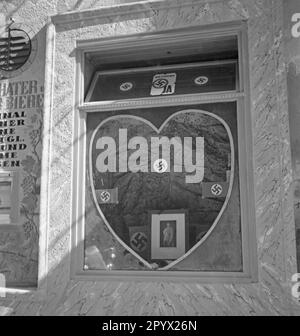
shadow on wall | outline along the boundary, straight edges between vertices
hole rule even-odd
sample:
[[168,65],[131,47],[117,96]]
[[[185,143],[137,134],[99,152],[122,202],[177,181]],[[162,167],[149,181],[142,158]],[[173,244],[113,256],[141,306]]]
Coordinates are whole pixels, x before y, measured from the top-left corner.
[[[21,162],[23,178],[19,185],[22,190],[23,197],[20,201],[21,204],[20,209],[21,220],[20,225],[0,225],[0,273],[5,276],[7,286],[12,288],[21,287],[34,287],[37,285],[38,263],[39,237],[39,202],[41,171],[41,153],[43,141],[42,136],[42,129],[43,113],[42,109],[35,109],[36,117],[34,121],[34,130],[30,131],[31,150]],[[31,68],[27,69],[19,76],[9,79],[2,76],[0,79],[4,83],[35,79],[35,74],[29,71],[33,69],[41,75],[44,71],[44,66],[45,62],[43,41],[46,39],[46,27],[44,26],[35,36],[38,42],[38,49],[37,54]],[[12,17],[16,17],[16,23],[20,23],[19,12],[27,7],[27,0],[23,0],[17,4],[2,3],[3,11],[8,14],[0,16],[0,32],[3,32]],[[97,6],[110,5],[112,1],[94,1],[70,0],[68,1],[58,1],[57,8],[57,12],[72,11],[85,8],[86,9]],[[53,127],[54,128],[63,121],[68,114],[66,111],[66,115],[62,116]],[[65,149],[66,152],[71,151],[71,147]],[[61,98],[63,103],[64,98],[63,93]],[[122,3],[122,1],[116,1],[116,3]],[[28,110],[28,114],[32,111]]]
[[[27,146],[26,152],[20,154],[20,167],[19,171],[20,177],[20,219],[18,224],[14,225],[0,225],[0,273],[5,275],[8,287],[31,287],[37,285],[38,263],[39,235],[39,206],[41,175],[41,156],[43,140],[43,109],[36,102],[37,95],[31,95],[30,98],[35,98],[34,101],[26,99],[27,103],[20,107],[9,109],[5,106],[7,100],[17,97],[29,97],[20,93],[10,92],[7,91],[3,97],[3,102],[1,112],[16,111],[25,115],[25,126],[16,130],[16,134],[19,132],[26,137],[25,142]],[[14,77],[7,79],[2,79],[2,94],[10,83],[19,83],[29,81],[36,81],[38,89],[39,96],[42,100],[43,94],[43,75],[45,63],[45,47],[43,44],[46,34],[46,27],[43,27],[32,39],[37,40],[35,55],[32,66],[25,63],[24,68],[20,67],[20,73]]]
[[[18,225],[9,227],[5,226],[0,226],[0,273],[4,274],[6,278],[6,285],[12,288],[37,287],[38,267],[39,235],[39,201],[41,173],[41,153],[43,141],[42,128],[43,112],[41,108],[35,112],[39,115],[36,121],[39,125],[32,137],[32,150],[21,163],[24,175],[21,184],[22,192],[24,196],[21,200],[21,208],[20,210],[22,222]],[[67,11],[112,5],[111,1],[87,1],[78,0],[76,1],[59,1],[57,7],[57,12]],[[122,16],[122,22],[131,19],[137,19],[142,15],[143,18],[148,17],[154,17],[154,25],[157,13],[147,4],[140,5],[147,8],[148,14],[142,13],[137,13],[133,15]],[[32,68],[36,67],[36,71],[44,71],[44,54],[38,53],[32,66]],[[20,9],[26,5],[26,0],[24,0],[9,11],[6,17],[6,22],[15,15],[17,16]],[[120,22],[120,16],[114,16],[110,18],[104,17],[96,22],[90,19],[89,26],[97,24],[110,22]],[[70,115],[70,111],[67,108],[65,114],[51,126],[53,131],[60,123],[64,123]],[[35,35],[37,41],[45,41],[46,31],[46,26]],[[25,76],[31,72],[29,68],[21,77],[11,78],[10,82],[15,81],[32,79]],[[73,144],[64,149],[61,155],[71,155]],[[81,26],[82,22],[77,22],[71,25],[68,25],[67,29],[77,28]],[[66,98],[63,91],[58,98],[63,105]],[[56,157],[51,164],[55,166],[61,158]],[[128,3],[133,1],[116,1],[112,4]],[[58,29],[66,30],[66,28],[59,26]],[[73,53],[68,57],[74,57]]]

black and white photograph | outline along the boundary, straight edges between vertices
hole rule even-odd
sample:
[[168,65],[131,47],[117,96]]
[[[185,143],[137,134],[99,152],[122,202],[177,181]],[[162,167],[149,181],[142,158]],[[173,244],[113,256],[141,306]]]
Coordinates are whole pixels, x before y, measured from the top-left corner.
[[[300,316],[300,0],[0,0],[0,316],[51,316],[97,316],[97,334],[175,331],[172,322],[179,315],[178,331],[204,332],[198,318],[206,316]],[[133,317],[122,324],[117,318]]]
[[171,210],[163,210],[165,211],[156,210],[150,211],[151,231],[151,257],[152,267],[156,262],[161,270],[169,269],[174,264],[180,263],[181,260],[186,257],[189,250],[189,229],[187,221],[189,215],[187,209],[175,209]]
[[172,247],[176,247],[176,221],[166,221],[162,220],[160,223],[160,247],[167,247],[165,248]]

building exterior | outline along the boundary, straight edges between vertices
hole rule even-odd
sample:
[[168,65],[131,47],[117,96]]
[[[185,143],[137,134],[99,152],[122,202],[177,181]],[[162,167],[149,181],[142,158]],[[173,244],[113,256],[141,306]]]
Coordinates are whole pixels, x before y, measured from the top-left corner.
[[297,0],[235,0],[77,1],[37,1],[1,1],[0,8],[0,127],[1,132],[0,183],[0,279],[6,289],[0,299],[0,313],[4,315],[299,315],[297,262],[298,210],[298,149],[299,57],[300,38],[290,32],[297,32],[297,17],[292,20],[293,13],[300,13],[300,7]]

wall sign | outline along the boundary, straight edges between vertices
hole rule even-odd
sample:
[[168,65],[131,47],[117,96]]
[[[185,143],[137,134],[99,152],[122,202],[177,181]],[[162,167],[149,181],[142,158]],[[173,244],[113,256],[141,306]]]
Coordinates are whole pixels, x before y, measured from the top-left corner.
[[20,24],[15,24],[11,18],[11,23],[7,27],[0,37],[0,78],[10,78],[15,77],[19,75],[30,67],[36,55],[37,49],[37,40],[32,30],[28,27],[24,25]]
[[30,123],[28,120],[31,116],[31,109],[42,108],[44,95],[43,92],[43,86],[39,86],[37,80],[29,80],[27,81],[21,81],[11,82],[1,81],[0,84],[0,168],[10,168],[19,169],[21,166],[20,161],[24,157],[23,153],[25,153],[29,143],[31,142],[30,135],[26,130]]

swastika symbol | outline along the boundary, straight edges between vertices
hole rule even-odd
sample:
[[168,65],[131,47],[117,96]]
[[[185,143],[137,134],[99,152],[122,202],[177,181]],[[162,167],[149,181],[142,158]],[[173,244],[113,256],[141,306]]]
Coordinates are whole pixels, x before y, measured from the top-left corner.
[[131,237],[130,242],[133,249],[137,251],[142,252],[147,248],[147,237],[145,233],[141,232],[135,232]]
[[102,193],[101,191],[100,197],[103,202],[108,202],[110,199],[110,193],[107,191],[103,191]]
[[120,90],[123,91],[130,91],[128,90],[132,89],[133,85],[131,82],[125,82],[120,85]]
[[154,171],[158,173],[163,173],[167,170],[168,166],[168,164],[166,160],[162,159],[158,159],[154,162],[153,167]]
[[219,184],[213,184],[211,188],[211,191],[213,195],[218,196],[222,193],[223,189],[221,185]]
[[154,81],[153,84],[152,84],[154,88],[161,88],[165,87],[168,83],[168,80],[164,79],[158,79]]

